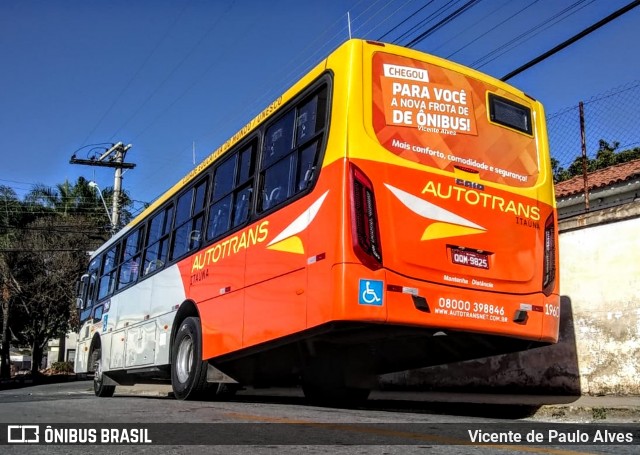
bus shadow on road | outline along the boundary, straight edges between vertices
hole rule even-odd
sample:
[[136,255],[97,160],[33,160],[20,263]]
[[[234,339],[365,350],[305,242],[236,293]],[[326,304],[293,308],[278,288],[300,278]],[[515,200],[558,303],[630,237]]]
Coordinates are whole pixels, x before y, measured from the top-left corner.
[[[507,419],[511,420],[528,418],[534,416],[543,405],[523,404],[479,403],[440,401],[418,401],[399,399],[372,399],[358,406],[349,406],[339,407],[342,409],[367,410],[379,412],[404,413],[480,417],[496,419]],[[238,395],[229,401],[240,403],[285,405],[302,406],[310,406],[304,397],[295,395],[271,395],[267,391],[260,395]],[[568,403],[574,401],[577,397],[558,397],[557,403]],[[331,409],[337,406],[312,405],[315,407]]]
[[508,420],[528,418],[534,416],[541,406],[536,405],[469,403],[433,402],[412,402],[393,400],[376,400],[367,403],[364,409],[388,412],[403,412],[421,414],[448,415],[456,416],[479,417],[498,419],[510,419]]

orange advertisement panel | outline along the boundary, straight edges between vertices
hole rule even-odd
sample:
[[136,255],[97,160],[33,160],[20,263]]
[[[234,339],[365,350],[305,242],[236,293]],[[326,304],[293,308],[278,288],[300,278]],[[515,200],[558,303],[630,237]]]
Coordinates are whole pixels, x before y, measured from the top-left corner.
[[377,52],[372,59],[373,93],[373,127],[378,140],[389,151],[403,158],[443,170],[453,171],[456,165],[477,170],[482,180],[518,187],[529,187],[534,185],[538,176],[538,159],[535,137],[491,122],[488,115],[488,93],[492,93],[529,107],[528,102],[519,99],[499,88],[449,69],[430,63],[400,56]]

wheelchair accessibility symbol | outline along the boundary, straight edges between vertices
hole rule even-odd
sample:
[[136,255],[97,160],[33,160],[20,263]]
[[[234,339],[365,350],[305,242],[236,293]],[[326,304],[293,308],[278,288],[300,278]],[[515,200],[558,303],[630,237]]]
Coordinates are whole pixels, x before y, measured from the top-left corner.
[[370,305],[381,306],[383,297],[383,282],[378,280],[374,280],[360,279],[359,284],[359,304],[366,305]]

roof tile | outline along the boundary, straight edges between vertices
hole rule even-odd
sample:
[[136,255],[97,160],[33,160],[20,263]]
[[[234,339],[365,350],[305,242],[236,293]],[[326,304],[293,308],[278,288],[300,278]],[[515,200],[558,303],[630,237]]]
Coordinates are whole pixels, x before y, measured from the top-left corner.
[[[635,176],[640,175],[640,159],[616,165],[589,173],[588,178],[589,189],[591,190],[611,185],[616,183],[623,182]],[[584,190],[584,177],[581,175],[555,184],[555,193],[557,198],[564,197],[583,192]]]

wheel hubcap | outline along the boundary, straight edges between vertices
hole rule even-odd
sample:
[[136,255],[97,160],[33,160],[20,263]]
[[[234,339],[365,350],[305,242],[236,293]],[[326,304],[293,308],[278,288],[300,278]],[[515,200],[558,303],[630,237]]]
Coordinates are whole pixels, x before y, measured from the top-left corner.
[[185,383],[189,377],[193,362],[193,341],[190,337],[186,337],[181,342],[178,351],[176,363],[176,371],[178,380],[182,383]]
[[98,386],[101,384],[102,380],[102,375],[101,358],[96,361],[94,372],[94,381]]

